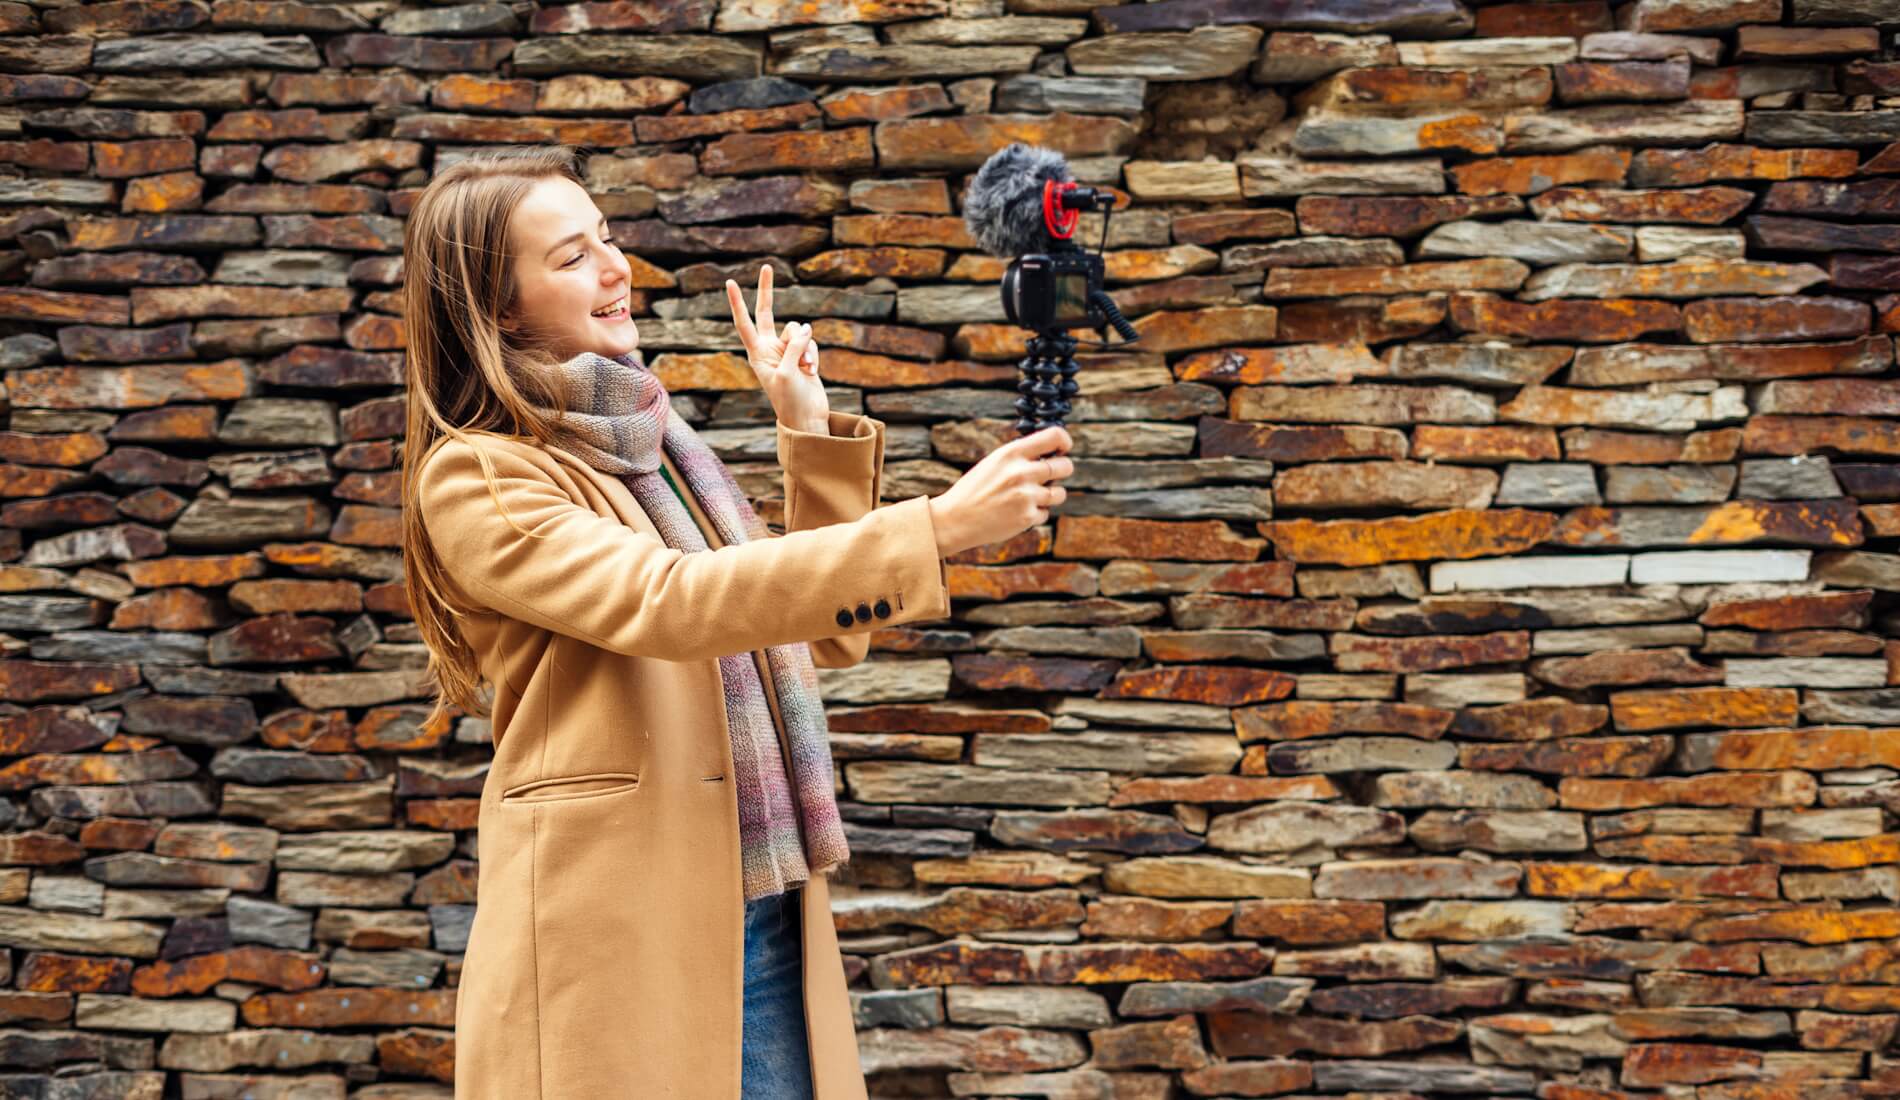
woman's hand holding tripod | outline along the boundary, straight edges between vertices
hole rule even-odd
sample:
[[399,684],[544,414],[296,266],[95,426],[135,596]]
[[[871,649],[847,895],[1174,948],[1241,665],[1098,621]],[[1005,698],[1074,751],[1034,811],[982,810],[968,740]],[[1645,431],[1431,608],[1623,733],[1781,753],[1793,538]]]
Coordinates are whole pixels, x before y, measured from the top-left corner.
[[1068,432],[1062,426],[1052,426],[1002,444],[965,472],[951,487],[928,501],[940,555],[947,556],[965,549],[1002,541],[1049,520],[1049,509],[1066,499],[1066,489],[1056,482],[1073,474],[1075,465],[1067,455],[1074,445]]

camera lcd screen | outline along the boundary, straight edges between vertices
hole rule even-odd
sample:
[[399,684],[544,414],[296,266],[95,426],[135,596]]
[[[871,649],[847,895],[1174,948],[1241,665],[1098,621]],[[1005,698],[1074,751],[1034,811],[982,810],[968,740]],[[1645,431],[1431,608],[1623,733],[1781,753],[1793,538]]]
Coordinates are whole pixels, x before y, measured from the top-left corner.
[[1057,323],[1086,322],[1088,317],[1088,279],[1085,272],[1064,272],[1056,277],[1054,289],[1054,318]]

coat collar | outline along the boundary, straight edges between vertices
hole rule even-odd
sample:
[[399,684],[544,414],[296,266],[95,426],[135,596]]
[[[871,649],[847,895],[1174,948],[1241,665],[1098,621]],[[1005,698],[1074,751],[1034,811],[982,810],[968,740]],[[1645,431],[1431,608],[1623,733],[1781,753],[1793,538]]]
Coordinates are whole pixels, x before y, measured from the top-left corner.
[[[626,484],[619,476],[596,469],[574,452],[550,445],[543,448],[550,454],[592,481],[609,500],[618,518],[628,526],[652,528],[651,521]],[[707,541],[708,549],[716,549],[725,545],[716,528],[705,515],[704,508],[689,490],[682,490],[688,498],[688,509]],[[687,479],[662,444],[659,457],[665,469],[671,473],[676,483],[684,487]]]

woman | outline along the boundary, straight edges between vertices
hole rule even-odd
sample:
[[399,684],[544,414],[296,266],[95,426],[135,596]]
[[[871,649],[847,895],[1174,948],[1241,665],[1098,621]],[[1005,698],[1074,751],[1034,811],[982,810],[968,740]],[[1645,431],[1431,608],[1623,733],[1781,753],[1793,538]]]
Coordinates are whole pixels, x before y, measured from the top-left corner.
[[479,901],[457,992],[455,1092],[458,1100],[589,1100],[628,1097],[860,1100],[866,1095],[824,877],[847,858],[814,665],[845,668],[866,656],[870,631],[949,614],[942,558],[1043,524],[1073,470],[1068,433],[1056,427],[1001,445],[944,492],[879,507],[884,427],[877,419],[829,411],[808,326],[774,326],[769,266],[761,271],[754,317],[732,282],[726,286],[748,361],[775,412],[777,453],[784,468],[785,535],[771,537],[722,463],[670,406],[667,391],[642,362],[627,300],[631,273],[564,147],[474,157],[441,171],[418,198],[406,223],[404,304],[409,400],[404,465],[406,584],[444,706],[491,714],[494,753],[479,805]]

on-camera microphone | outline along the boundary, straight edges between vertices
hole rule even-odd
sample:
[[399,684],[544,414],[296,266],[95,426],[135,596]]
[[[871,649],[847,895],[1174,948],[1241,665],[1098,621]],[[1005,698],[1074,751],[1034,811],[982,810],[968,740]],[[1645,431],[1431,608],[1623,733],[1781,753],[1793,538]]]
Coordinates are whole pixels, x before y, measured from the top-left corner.
[[[964,221],[970,233],[989,254],[1007,258],[1074,247],[1067,239],[1073,230],[1074,214],[1082,210],[1109,210],[1115,201],[1112,192],[1076,185],[1063,154],[1056,151],[1015,142],[989,157],[973,178],[966,194]],[[1052,191],[1064,217],[1052,218],[1044,197]]]

